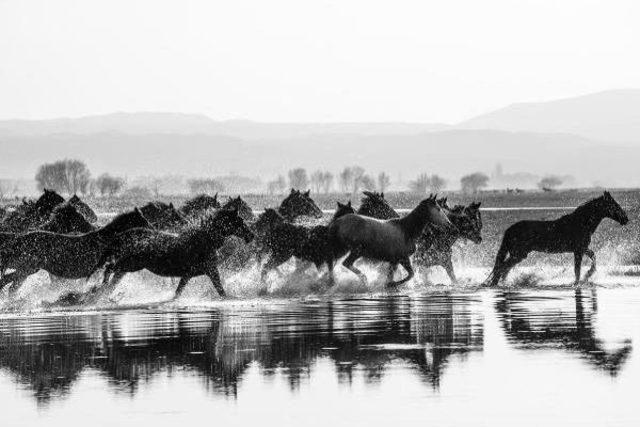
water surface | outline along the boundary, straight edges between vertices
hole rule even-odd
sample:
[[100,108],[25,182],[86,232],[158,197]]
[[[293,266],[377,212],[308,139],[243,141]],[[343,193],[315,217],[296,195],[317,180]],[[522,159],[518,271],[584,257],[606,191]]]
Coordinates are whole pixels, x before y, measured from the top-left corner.
[[2,425],[93,425],[173,425],[184,422],[213,425],[381,425],[419,423],[447,425],[638,425],[637,394],[640,387],[640,359],[634,346],[640,339],[640,288],[592,288],[579,290],[500,291],[352,298],[322,301],[262,300],[225,304],[215,308],[132,310],[1,315],[0,320],[0,400],[3,406]]

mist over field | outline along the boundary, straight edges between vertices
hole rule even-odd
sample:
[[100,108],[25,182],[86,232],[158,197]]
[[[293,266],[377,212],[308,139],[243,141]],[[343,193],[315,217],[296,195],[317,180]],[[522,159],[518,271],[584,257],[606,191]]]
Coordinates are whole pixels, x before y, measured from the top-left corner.
[[531,187],[539,177],[551,174],[573,176],[572,186],[593,186],[632,187],[640,185],[640,173],[637,167],[640,147],[640,90],[616,90],[552,102],[514,105],[452,125],[420,123],[265,123],[246,120],[218,121],[203,115],[168,113],[116,113],[107,115],[36,121],[12,120],[0,121],[1,178],[32,179],[39,164],[59,158],[77,158],[85,161],[94,174],[108,172],[130,177],[171,175],[193,177],[235,174],[267,180],[286,173],[293,167],[338,171],[345,166],[358,165],[373,173],[386,172],[392,177],[392,187],[403,188],[410,179],[423,172],[437,173],[453,183],[466,173],[477,171],[489,173],[500,163],[505,174],[489,186],[500,188],[524,186]]

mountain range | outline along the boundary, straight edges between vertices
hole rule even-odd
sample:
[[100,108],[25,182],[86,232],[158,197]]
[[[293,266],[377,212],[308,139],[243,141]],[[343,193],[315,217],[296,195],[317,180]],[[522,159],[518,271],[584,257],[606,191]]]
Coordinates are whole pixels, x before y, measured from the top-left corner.
[[579,185],[639,186],[640,176],[635,164],[640,155],[640,89],[610,91],[541,103],[516,104],[455,124],[404,123],[264,123],[245,120],[216,121],[204,115],[169,113],[117,113],[105,115],[47,120],[0,120],[0,177],[28,178],[34,175],[39,164],[65,157],[84,159],[94,174],[105,172],[128,176],[177,174],[188,176],[212,176],[233,173],[260,177],[265,181],[294,167],[301,166],[310,170],[325,169],[337,172],[344,166],[358,164],[374,174],[386,170],[395,182],[405,182],[422,172],[437,173],[454,182],[463,174],[479,170],[489,172],[499,162],[506,171],[522,171],[538,175],[553,174],[574,176]]

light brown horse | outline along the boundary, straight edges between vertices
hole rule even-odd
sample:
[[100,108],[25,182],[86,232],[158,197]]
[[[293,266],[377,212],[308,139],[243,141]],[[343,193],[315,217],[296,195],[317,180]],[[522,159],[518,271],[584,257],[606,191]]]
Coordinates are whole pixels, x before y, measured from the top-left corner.
[[361,257],[377,261],[390,262],[394,271],[398,264],[403,266],[408,274],[403,280],[391,282],[387,286],[397,286],[411,279],[414,274],[409,257],[416,251],[416,241],[423,231],[427,224],[448,229],[456,229],[436,201],[435,195],[423,200],[412,212],[403,217],[386,220],[380,220],[356,214],[349,214],[335,220],[329,227],[329,235],[334,251],[334,261],[348,252],[348,257],[343,261],[343,265],[357,275],[366,285],[366,276],[353,264]]

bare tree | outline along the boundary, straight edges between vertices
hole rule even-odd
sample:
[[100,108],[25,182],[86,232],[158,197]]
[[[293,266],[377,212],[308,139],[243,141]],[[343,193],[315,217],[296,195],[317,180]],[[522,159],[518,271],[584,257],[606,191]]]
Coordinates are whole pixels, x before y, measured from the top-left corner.
[[315,194],[316,193],[320,193],[322,189],[323,186],[324,172],[320,170],[316,170],[316,171],[312,173],[310,177],[310,181],[311,187]]
[[55,161],[54,163],[44,164],[39,167],[35,177],[39,189],[50,188],[62,193],[74,194],[79,192],[85,194],[89,191],[89,186],[91,178],[90,172],[85,163],[79,160],[71,159]]
[[189,189],[192,194],[211,194],[225,191],[225,187],[222,183],[215,179],[207,178],[201,178],[199,179],[190,179],[187,183]]
[[[361,190],[374,191],[376,190],[376,183],[374,179],[369,175],[365,174],[360,179],[358,187],[358,190],[363,189]],[[355,193],[357,190],[353,192]]]
[[427,192],[434,193],[438,193],[446,188],[446,180],[438,175],[437,174],[429,175],[425,173],[421,173],[415,180],[410,182],[410,190],[417,193],[423,194]]
[[462,177],[460,181],[461,185],[461,188],[464,193],[470,193],[474,194],[479,192],[483,188],[484,188],[488,185],[489,177],[485,174],[480,172],[476,172]]
[[339,177],[339,181],[342,192],[347,193],[351,192],[353,177],[353,171],[351,167],[346,167],[340,172]]
[[270,195],[277,194],[281,194],[286,188],[286,182],[285,178],[281,175],[279,175],[276,179],[267,183],[267,190]]
[[289,184],[291,188],[296,189],[302,190],[307,189],[309,185],[309,181],[306,170],[303,168],[296,168],[288,171]]
[[322,190],[325,194],[330,192],[333,185],[333,183],[334,177],[332,173],[328,171],[323,172],[322,181]]
[[124,179],[119,177],[115,177],[108,174],[109,173],[104,173],[95,180],[95,184],[101,196],[110,195],[108,196],[113,196],[119,192],[123,188],[124,184]]
[[378,191],[382,192],[383,193],[387,190],[390,184],[390,179],[389,175],[384,172],[380,172],[377,179],[378,181]]

